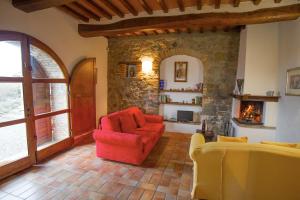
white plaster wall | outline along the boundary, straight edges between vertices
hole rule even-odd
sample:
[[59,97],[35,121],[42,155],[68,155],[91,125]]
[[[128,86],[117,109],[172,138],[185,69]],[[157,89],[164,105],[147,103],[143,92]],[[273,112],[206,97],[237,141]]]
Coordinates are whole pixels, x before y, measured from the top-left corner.
[[247,42],[247,29],[245,28],[246,29],[242,29],[240,33],[239,55],[238,60],[237,74],[236,78],[239,79],[244,79],[245,75],[246,56]]
[[[236,78],[239,79],[244,79],[244,94],[261,95],[266,95],[267,90],[274,90],[276,95],[278,91],[278,57],[279,47],[278,40],[279,42],[278,23],[268,23],[270,24],[250,25],[240,32],[240,44],[238,66]],[[264,102],[264,126],[275,127],[277,126],[278,103],[270,102]],[[233,118],[238,116],[240,104],[239,100],[233,101],[232,114]]]
[[[190,56],[184,55],[176,55],[165,59],[161,62],[160,69],[160,79],[165,80],[166,84],[166,89],[171,89],[186,88],[190,87],[191,88],[195,88],[196,84],[203,81],[203,66],[202,62],[198,59]],[[186,106],[168,105],[160,105],[160,114],[167,118],[177,118],[177,110],[184,110],[197,112],[201,112],[202,108],[199,106]],[[187,82],[174,82],[174,63],[177,61],[184,61],[188,62],[188,73],[187,78],[188,78]],[[167,131],[174,132],[176,131],[181,132],[190,133],[194,133],[197,128],[200,128],[200,125],[193,125],[179,124],[169,123],[166,128]],[[170,96],[173,101],[180,102],[185,101],[191,103],[193,98],[202,94],[198,93],[177,93],[170,92],[164,93]]]
[[98,69],[98,82],[96,88],[97,91],[96,96],[96,110],[97,118],[101,115],[107,114],[107,39],[102,37],[90,38],[84,38],[79,35],[77,29],[78,21],[54,8],[47,9],[31,13],[26,13],[14,8],[9,0],[0,0],[0,30],[7,30],[25,33],[34,37],[40,40],[46,44],[57,53],[57,54],[62,60],[70,73],[74,65],[84,57],[96,57],[96,66]]
[[[190,56],[184,55],[176,55],[165,59],[161,62],[160,67],[160,79],[162,79],[166,81],[166,89],[175,88],[180,88],[195,87],[197,83],[202,82],[203,82],[203,67],[202,62],[198,59]],[[177,60],[178,61],[188,62],[188,69],[187,82],[174,82],[174,64]]]
[[236,137],[240,137],[247,136],[248,138],[248,143],[259,143],[262,141],[273,141],[275,140],[276,130],[274,129],[262,129],[252,128],[248,128],[237,126],[235,122],[232,123],[234,131]]
[[266,95],[267,90],[274,90],[276,93],[278,90],[278,41],[278,23],[268,23],[270,24],[251,25],[247,26],[246,48],[245,67],[245,74],[244,93],[247,94],[262,95]]
[[279,24],[279,88],[282,95],[279,104],[278,123],[278,127],[277,140],[281,141],[294,142],[300,142],[300,96],[285,96],[286,74],[287,69],[298,67],[300,67],[300,19],[293,21],[283,22]]

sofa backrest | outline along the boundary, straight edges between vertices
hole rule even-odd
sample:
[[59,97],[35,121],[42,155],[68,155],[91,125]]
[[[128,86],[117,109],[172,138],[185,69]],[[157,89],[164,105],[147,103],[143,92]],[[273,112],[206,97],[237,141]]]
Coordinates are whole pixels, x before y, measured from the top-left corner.
[[300,185],[299,179],[300,175],[300,150],[295,148],[282,147],[270,145],[258,144],[244,144],[228,142],[219,143],[213,142],[204,144],[199,148],[193,149],[191,156],[194,162],[194,187],[192,193],[194,197],[206,199],[212,199],[237,200],[242,199],[249,200],[253,199],[257,200],[272,199],[300,199],[300,195],[299,191]]
[[105,116],[101,118],[101,129],[104,130],[114,131],[118,132],[122,132],[121,129],[120,117],[123,113],[127,112],[128,113],[133,114],[139,111],[139,108],[137,107],[131,107],[124,110],[112,113]]

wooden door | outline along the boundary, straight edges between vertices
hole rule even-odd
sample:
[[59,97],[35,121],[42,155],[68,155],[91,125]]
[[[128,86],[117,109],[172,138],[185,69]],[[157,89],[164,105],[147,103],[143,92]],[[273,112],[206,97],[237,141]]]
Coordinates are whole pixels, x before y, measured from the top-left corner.
[[35,150],[34,133],[32,121],[32,101],[30,69],[29,65],[28,42],[27,38],[21,34],[16,34],[8,32],[0,32],[0,114],[0,179],[1,179],[28,167],[35,163]]
[[71,78],[70,85],[70,95],[71,117],[71,130],[75,145],[83,142],[92,140],[92,133],[96,126],[96,105],[95,96],[96,74],[96,70],[95,66],[96,58],[86,58],[81,61],[74,67]]

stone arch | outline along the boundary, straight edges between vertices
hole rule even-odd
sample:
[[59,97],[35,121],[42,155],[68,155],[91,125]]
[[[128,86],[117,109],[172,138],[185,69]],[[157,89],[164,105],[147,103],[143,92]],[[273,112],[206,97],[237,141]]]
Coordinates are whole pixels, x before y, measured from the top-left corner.
[[[157,55],[156,59],[154,59],[153,64],[155,65],[160,69],[161,62],[167,58],[178,55],[185,55],[190,56],[196,58],[202,62],[203,68],[203,81],[204,85],[203,92],[203,100],[202,107],[204,112],[203,113],[202,118],[205,119],[209,118],[210,117],[206,116],[205,110],[206,104],[209,100],[207,99],[209,98],[207,93],[208,91],[206,87],[207,80],[206,76],[208,67],[208,55],[200,52],[193,49],[179,48],[175,48],[165,51],[162,52]],[[160,70],[158,70],[158,73],[160,73]],[[158,74],[158,77],[160,77],[160,74]]]
[[[153,64],[156,65],[157,65],[158,69],[160,68],[161,62],[167,58],[178,55],[185,55],[193,57],[199,59],[202,63],[204,71],[203,81],[205,82],[205,71],[207,64],[208,56],[200,53],[199,52],[192,49],[179,48],[175,48],[173,49],[159,53],[156,60],[154,60]],[[159,72],[160,70],[158,70],[158,74]],[[158,76],[160,77],[159,73]]]

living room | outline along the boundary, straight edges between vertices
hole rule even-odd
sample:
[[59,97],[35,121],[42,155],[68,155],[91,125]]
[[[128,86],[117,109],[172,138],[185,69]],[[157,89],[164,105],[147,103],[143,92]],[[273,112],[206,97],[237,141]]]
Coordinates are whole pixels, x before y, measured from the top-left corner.
[[93,0],[65,1],[5,0],[0,3],[0,103],[0,199],[300,199],[297,191],[300,161],[300,55],[300,6],[297,0],[226,1],[170,0]]

